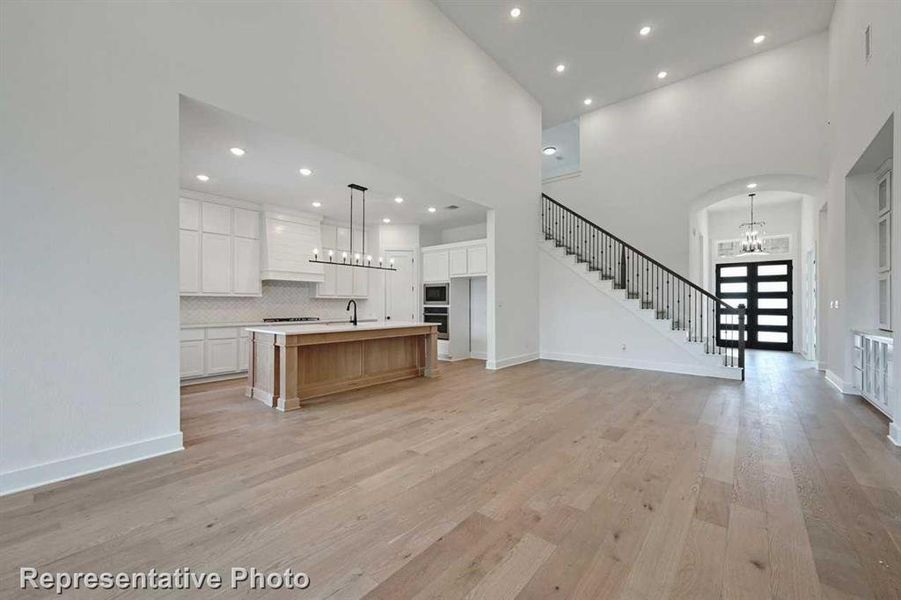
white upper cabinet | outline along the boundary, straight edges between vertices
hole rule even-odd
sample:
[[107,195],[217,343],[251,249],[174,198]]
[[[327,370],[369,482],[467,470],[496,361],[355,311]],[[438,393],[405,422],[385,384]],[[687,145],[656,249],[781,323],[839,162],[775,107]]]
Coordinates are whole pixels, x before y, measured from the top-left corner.
[[261,295],[260,258],[260,212],[209,201],[200,201],[189,198],[180,198],[179,216],[179,252],[180,294],[187,295],[232,296],[237,295]]
[[451,278],[462,277],[470,277],[487,275],[488,265],[488,253],[487,240],[483,239],[422,248],[422,271],[423,283],[433,283],[448,282]]
[[181,293],[200,293],[201,256],[200,231],[179,230],[179,277]]
[[239,237],[255,239],[259,239],[259,212],[238,208],[234,208],[234,235]]
[[447,250],[430,251],[426,252],[424,248],[422,255],[423,283],[445,282],[449,281],[449,258]]
[[466,276],[468,271],[467,266],[467,248],[455,248],[450,250],[449,251],[449,273],[451,277],[458,276]]
[[202,202],[202,230],[206,233],[213,233],[227,235],[231,234],[231,214],[232,208],[228,206],[209,202]]
[[218,294],[227,295],[231,290],[231,240],[230,236],[213,233],[203,233],[201,240],[201,282],[202,280],[201,291],[206,294]]
[[262,259],[262,280],[277,280],[323,282],[324,277],[323,264],[309,262],[313,257],[313,249],[322,249],[319,217],[296,214],[267,212],[265,216],[264,239],[264,247]]
[[200,227],[200,202],[196,200],[185,198],[180,198],[179,211],[179,229],[199,231]]
[[260,241],[255,239],[235,237],[233,241],[233,293],[238,294],[256,295],[261,294],[260,263]]
[[467,271],[470,276],[477,275],[487,275],[488,267],[487,243],[473,246],[467,248]]
[[[337,265],[324,265],[322,282],[317,286],[317,297],[334,298],[364,298],[368,296],[369,280],[371,271],[367,269],[337,266],[344,261],[343,254],[347,254],[346,262],[350,263],[354,261],[354,255],[359,254],[363,264],[367,254],[372,255],[373,249],[367,247],[366,251],[363,250],[363,232],[359,229],[354,229],[353,244],[353,250],[351,250],[351,236],[349,228],[330,225],[322,225],[321,230],[321,240],[322,244],[319,255],[321,260],[329,260],[328,251],[333,252],[332,259]],[[368,246],[370,236],[366,235],[366,241]]]

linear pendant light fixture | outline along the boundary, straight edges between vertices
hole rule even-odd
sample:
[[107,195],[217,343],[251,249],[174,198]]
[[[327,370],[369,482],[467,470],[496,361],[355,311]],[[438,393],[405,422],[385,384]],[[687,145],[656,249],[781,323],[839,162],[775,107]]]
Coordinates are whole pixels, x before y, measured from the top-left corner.
[[741,247],[741,252],[738,256],[761,255],[766,255],[769,253],[763,249],[763,230],[765,226],[765,221],[755,221],[754,216],[754,203],[755,193],[749,193],[750,205],[750,218],[749,222],[742,223],[739,227],[742,232]]
[[[390,259],[389,266],[383,266],[382,258],[378,257],[378,263],[373,266],[372,255],[365,255],[365,241],[366,237],[365,220],[365,194],[368,188],[355,184],[349,184],[350,192],[350,254],[343,252],[340,261],[335,259],[333,250],[328,250],[327,260],[319,260],[319,249],[313,248],[313,258],[309,262],[314,263],[359,268],[393,271],[397,270],[394,266],[394,258]],[[354,191],[360,192],[362,196],[362,247],[360,253],[355,254],[353,242],[354,237],[353,224]]]

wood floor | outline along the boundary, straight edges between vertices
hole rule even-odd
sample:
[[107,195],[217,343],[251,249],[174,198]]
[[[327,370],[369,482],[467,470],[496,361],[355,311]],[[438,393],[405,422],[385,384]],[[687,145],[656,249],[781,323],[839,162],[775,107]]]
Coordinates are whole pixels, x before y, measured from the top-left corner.
[[901,451],[886,440],[886,421],[857,398],[840,396],[806,362],[786,353],[751,352],[747,383],[544,361],[488,373],[475,361],[446,365],[440,379],[417,379],[341,395],[286,415],[244,398],[239,390],[217,390],[185,396],[181,413],[187,451],[0,499],[0,594],[12,598],[20,564],[55,571],[136,571],[182,567],[226,573],[232,565],[308,572],[312,587],[301,593],[272,592],[272,596],[298,598],[440,598],[527,599],[894,598],[901,596]]

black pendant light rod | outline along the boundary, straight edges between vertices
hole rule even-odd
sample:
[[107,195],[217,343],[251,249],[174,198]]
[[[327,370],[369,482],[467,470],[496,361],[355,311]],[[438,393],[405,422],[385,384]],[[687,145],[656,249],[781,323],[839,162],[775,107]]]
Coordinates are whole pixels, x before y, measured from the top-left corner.
[[[365,250],[365,194],[368,188],[357,184],[349,184],[350,192],[350,253],[349,262],[334,262],[330,254],[329,260],[318,260],[318,253],[309,262],[314,263],[357,268],[364,268],[389,271],[396,271],[397,269],[392,266],[384,267],[380,261],[378,266],[365,264],[366,259]],[[361,232],[362,243],[360,264],[354,264],[355,259],[353,241],[354,236],[353,225],[353,194],[355,190],[362,192],[362,216],[363,220]]]

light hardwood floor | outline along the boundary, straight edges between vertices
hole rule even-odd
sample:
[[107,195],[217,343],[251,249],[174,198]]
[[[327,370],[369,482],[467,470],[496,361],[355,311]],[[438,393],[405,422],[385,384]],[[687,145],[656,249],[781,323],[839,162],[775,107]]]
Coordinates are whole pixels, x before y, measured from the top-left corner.
[[296,598],[535,598],[711,599],[899,598],[901,585],[901,451],[886,440],[886,421],[856,397],[840,396],[809,364],[789,354],[752,352],[747,383],[544,361],[488,373],[476,360],[442,366],[442,377],[399,382],[337,396],[284,415],[243,397],[242,390],[214,390],[183,397],[182,423],[187,451],[0,499],[0,586],[5,597],[17,597],[15,570],[22,564],[55,571],[128,571],[188,567],[226,573],[231,566],[303,570],[313,581],[307,592],[272,595]]

